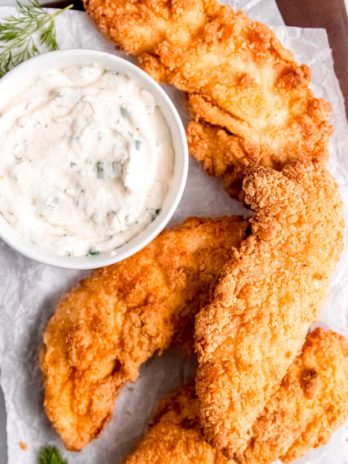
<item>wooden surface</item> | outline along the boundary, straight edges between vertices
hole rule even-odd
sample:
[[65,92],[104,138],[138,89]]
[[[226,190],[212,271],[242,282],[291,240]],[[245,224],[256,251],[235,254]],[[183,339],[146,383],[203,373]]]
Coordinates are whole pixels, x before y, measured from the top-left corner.
[[340,82],[340,85],[345,98],[346,113],[348,116],[348,18],[344,0],[276,0],[285,22],[288,26],[315,27],[326,28],[333,53],[335,65],[336,74]]
[[[285,22],[288,26],[293,26],[321,28],[326,28],[333,53],[335,64],[335,69],[343,93],[345,97],[346,113],[348,116],[348,18],[344,0],[276,0]],[[72,0],[76,8],[82,9],[82,4],[80,0]],[[69,4],[71,1],[62,0],[59,2],[54,2],[54,4],[61,3]]]

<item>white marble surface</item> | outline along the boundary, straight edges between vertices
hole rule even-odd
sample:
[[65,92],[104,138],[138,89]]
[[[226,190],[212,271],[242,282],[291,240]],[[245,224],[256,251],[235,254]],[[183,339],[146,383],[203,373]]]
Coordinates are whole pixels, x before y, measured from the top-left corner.
[[[59,294],[77,279],[79,272],[61,270],[37,264],[19,255],[0,241],[0,357],[2,369],[1,383],[5,391],[8,413],[9,464],[35,464],[37,450],[40,446],[51,443],[61,446],[43,413],[41,380],[37,365],[37,353],[41,340],[43,327],[52,311]],[[114,418],[100,438],[78,455],[66,452],[70,464],[117,464],[141,432],[156,400],[163,392],[184,381],[192,374],[192,363],[180,357],[174,352],[169,352],[165,358],[152,360],[143,367],[139,382],[125,388],[115,409]],[[267,23],[278,25],[275,30],[285,44],[295,52],[299,60],[312,65],[315,92],[331,101],[335,108],[333,120],[336,130],[331,147],[330,168],[339,181],[346,203],[346,212],[348,203],[348,161],[345,156],[345,149],[348,145],[348,134],[343,105],[337,81],[333,72],[332,61],[325,31],[281,27],[282,20],[273,0],[242,0],[231,2],[235,6],[244,5],[250,15]],[[239,206],[228,199],[217,181],[204,175],[198,165],[191,160],[189,180],[183,200],[176,214],[177,221],[189,215],[212,215],[237,212]],[[60,48],[93,48],[113,51],[113,47],[99,35],[83,13],[71,12],[58,19],[57,30]],[[344,258],[332,284],[330,295],[322,317],[322,323],[348,335],[348,315],[345,311],[348,307],[347,249]],[[313,452],[300,462],[309,464],[348,464],[348,429],[342,428],[327,447]],[[0,464],[7,464],[4,429],[5,415],[0,395]],[[180,93],[167,88],[178,107],[182,109],[182,97]],[[24,452],[19,450],[18,441],[25,441],[30,448]],[[0,18],[9,14],[13,10],[0,8]],[[0,0],[0,5],[9,5],[9,0]]]

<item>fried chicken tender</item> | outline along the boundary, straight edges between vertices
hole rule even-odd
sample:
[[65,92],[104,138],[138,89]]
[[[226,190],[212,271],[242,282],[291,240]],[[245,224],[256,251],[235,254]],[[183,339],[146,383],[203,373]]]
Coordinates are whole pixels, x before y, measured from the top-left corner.
[[238,464],[268,464],[279,458],[285,463],[291,462],[299,458],[311,448],[316,448],[327,443],[332,435],[348,418],[348,343],[343,337],[331,331],[326,331],[319,328],[308,335],[302,352],[290,368],[280,387],[271,399],[253,427],[253,435],[245,452],[241,455],[233,456]]
[[[190,153],[194,158],[201,162],[204,169],[209,175],[221,178],[226,191],[233,197],[238,197],[241,190],[242,181],[248,169],[259,166],[265,166],[280,170],[288,163],[307,158],[307,152],[299,152],[296,150],[285,151],[276,153],[269,153],[251,150],[248,152],[246,148],[246,140],[242,143],[240,138],[231,134],[224,129],[218,126],[214,126],[203,122],[192,121],[188,124],[187,131],[187,136]],[[318,161],[325,161],[326,155],[324,151],[320,151],[317,155],[312,154],[312,158]]]
[[209,175],[221,178],[225,189],[232,197],[237,197],[241,191],[242,183],[242,179],[246,169],[260,164],[267,165],[272,165],[265,160],[259,157],[248,157],[246,153],[243,145],[238,137],[229,134],[223,128],[216,126],[212,126],[206,123],[191,121],[187,128],[187,137],[190,154],[202,164],[204,169]]
[[147,51],[151,51],[164,40],[169,39],[174,43],[188,43],[193,35],[202,28],[206,20],[207,14],[211,14],[218,8],[218,4],[213,0],[83,0],[84,6],[87,13],[95,22],[103,33],[125,51],[133,55],[138,55]]
[[201,422],[206,439],[230,458],[237,453],[243,453],[252,435],[252,427],[303,345],[309,326],[317,319],[327,292],[329,280],[341,253],[343,241],[343,217],[342,206],[336,183],[321,164],[298,162],[284,168],[282,173],[263,167],[252,169],[243,182],[244,201],[256,213],[252,221],[252,233],[234,254],[232,262],[227,264],[216,287],[210,304],[203,308],[196,317],[195,336],[199,363],[196,384],[201,410]]
[[243,12],[235,12],[228,6],[221,6],[214,15],[209,16],[203,28],[188,43],[180,44],[168,39],[160,43],[153,51],[140,57],[140,65],[157,80],[169,83],[189,94],[189,106],[192,112],[197,118],[226,129],[237,138],[245,153],[246,163],[250,160],[267,160],[272,158],[276,164],[297,156],[300,159],[320,159],[326,157],[328,141],[333,129],[328,121],[332,106],[324,100],[315,98],[309,88],[311,74],[308,66],[297,64],[291,52],[283,47],[273,32],[267,26],[249,19]]
[[204,464],[225,464],[229,462],[220,452],[216,450],[205,441],[200,431],[199,420],[199,403],[193,387],[183,387],[176,392],[169,395],[160,401],[154,416],[154,418],[149,430],[136,449],[124,462],[124,464]]
[[331,331],[317,329],[308,335],[301,353],[290,367],[286,376],[253,427],[253,436],[245,453],[234,456],[235,460],[229,460],[206,442],[200,432],[199,421],[199,403],[193,387],[185,387],[161,401],[149,430],[136,449],[126,460],[125,464],[149,463],[154,464],[221,464],[225,463],[236,464],[269,464],[280,457],[283,462],[290,462],[298,458],[311,448],[320,446],[328,442],[331,436],[348,418],[348,343],[344,338]]
[[46,329],[41,357],[41,368],[44,376],[45,390],[45,406],[47,414],[68,449],[80,450],[99,434],[110,417],[115,400],[122,386],[127,382],[137,380],[140,365],[156,353],[160,353],[168,347],[176,336],[182,332],[202,304],[206,304],[210,285],[214,283],[226,261],[231,258],[232,247],[238,247],[245,236],[248,222],[238,217],[211,219],[190,219],[178,228],[165,231],[149,245],[137,254],[119,263],[96,271],[76,288],[61,299]]

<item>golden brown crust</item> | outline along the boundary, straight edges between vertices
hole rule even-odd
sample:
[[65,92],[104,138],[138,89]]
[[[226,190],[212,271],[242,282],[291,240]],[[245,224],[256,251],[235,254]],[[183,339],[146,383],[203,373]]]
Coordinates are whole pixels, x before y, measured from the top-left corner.
[[199,362],[196,388],[201,404],[201,422],[206,438],[229,457],[244,451],[251,436],[253,425],[302,346],[309,326],[316,320],[327,291],[329,278],[339,258],[342,247],[343,225],[342,206],[336,184],[324,167],[311,163],[299,163],[285,167],[281,174],[269,168],[254,168],[244,178],[243,189],[244,201],[257,213],[252,220],[252,233],[235,253],[233,262],[227,265],[214,291],[212,302],[197,315],[195,335]]
[[234,456],[238,464],[268,464],[280,457],[283,462],[291,462],[299,458],[311,448],[325,444],[331,436],[348,417],[348,343],[343,337],[331,331],[317,329],[308,335],[302,351],[290,368],[280,387],[271,399],[253,427],[252,436],[247,449],[243,454]]
[[133,453],[125,460],[124,464],[220,464],[225,464],[229,461],[204,441],[200,431],[198,415],[199,407],[198,401],[193,387],[185,387],[172,394],[167,396],[160,402],[155,413],[153,421],[150,428]]
[[247,168],[257,163],[260,157],[255,158],[252,153],[247,154],[243,145],[238,137],[229,134],[224,130],[217,126],[212,126],[208,124],[192,121],[187,128],[187,137],[190,154],[202,164],[204,169],[209,175],[221,178],[225,188],[233,197],[237,197],[241,190],[242,180],[242,176]]
[[[333,434],[348,418],[348,345],[346,340],[337,334],[319,329],[315,331],[306,344],[304,356],[302,362],[305,366],[314,366],[318,376],[314,393],[308,398],[304,392],[305,401],[301,399],[297,407],[302,419],[300,430],[294,441],[281,458],[284,463],[295,461],[311,448],[316,448],[327,443]],[[291,383],[293,378],[289,378],[287,382]],[[301,367],[300,361],[297,367]]]
[[[241,159],[239,146],[243,148],[246,157],[245,164],[272,166],[282,165],[293,159],[324,159],[327,153],[327,144],[332,132],[332,128],[328,121],[332,106],[325,101],[314,97],[309,87],[311,77],[309,68],[304,65],[298,65],[289,51],[283,48],[273,32],[264,25],[249,19],[241,12],[236,13],[228,6],[218,9],[215,15],[209,17],[201,31],[188,44],[182,45],[166,40],[160,43],[153,52],[140,57],[140,65],[155,78],[169,83],[189,94],[189,107],[194,116],[198,119],[228,130],[234,137],[238,143],[236,156],[230,155],[231,168],[235,168],[233,162]],[[210,153],[210,158],[214,158],[214,153]]]
[[44,347],[41,354],[41,366],[45,382],[45,408],[49,417],[68,449],[79,450],[97,436],[109,419],[119,390],[125,382],[137,380],[140,365],[156,352],[162,352],[185,329],[200,305],[206,303],[210,286],[216,279],[225,262],[230,259],[232,247],[239,245],[245,235],[247,222],[238,217],[212,219],[190,219],[178,228],[165,231],[142,251],[122,262],[96,271],[87,279],[61,299],[44,333]]
[[152,51],[161,41],[169,39],[176,43],[187,43],[190,39],[203,25],[206,19],[206,15],[218,6],[213,0],[83,0],[85,10],[106,36],[115,42],[122,49],[128,53],[135,55],[148,51]]
[[[233,135],[222,127],[229,128],[229,117],[227,113],[212,105],[199,95],[191,95],[189,99],[192,112],[198,116],[197,121],[190,122],[187,128],[187,135],[190,154],[200,162],[209,175],[216,176],[222,179],[225,188],[232,197],[237,197],[241,189],[241,184],[247,169],[258,166],[270,167],[280,171],[286,164],[298,160],[311,159],[324,162],[327,158],[327,143],[332,129],[324,121],[319,132],[315,127],[315,112],[312,113],[313,119],[309,118],[306,127],[307,132],[297,132],[297,137],[287,137],[285,130],[283,134],[287,144],[285,149],[280,149],[276,151],[265,146],[261,148],[258,144],[253,144],[247,137],[243,138]],[[200,115],[202,119],[220,125],[212,125],[199,121]],[[316,119],[321,125],[321,115]]]
[[[288,373],[260,416],[253,426],[252,437],[245,453],[234,456],[234,460],[228,460],[204,440],[199,427],[199,403],[193,387],[185,387],[166,397],[159,403],[152,422],[148,431],[138,445],[135,451],[126,459],[125,464],[214,464],[220,463],[241,464],[269,464],[280,457],[283,462],[289,462],[300,457],[311,448],[326,443],[335,430],[348,418],[348,343],[344,338],[331,331],[317,329],[308,335],[301,353],[290,367]],[[307,394],[308,386],[311,391],[310,398]],[[315,392],[312,390],[315,383]]]

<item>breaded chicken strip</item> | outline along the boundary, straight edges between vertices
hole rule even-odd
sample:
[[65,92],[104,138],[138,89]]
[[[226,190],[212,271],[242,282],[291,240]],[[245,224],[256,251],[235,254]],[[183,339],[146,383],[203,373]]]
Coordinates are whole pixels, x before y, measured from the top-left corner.
[[263,160],[261,156],[248,156],[243,145],[238,137],[228,134],[228,132],[220,127],[211,125],[204,123],[193,121],[187,126],[187,137],[190,154],[202,164],[204,169],[209,175],[221,178],[225,189],[232,197],[238,197],[241,190],[243,177],[247,169],[253,166],[262,165],[271,165],[267,161],[266,156]]
[[141,440],[136,449],[124,462],[124,464],[225,464],[229,462],[220,452],[216,450],[205,441],[201,433],[199,423],[199,403],[193,387],[184,387],[164,398],[160,401],[149,429],[144,438]]
[[128,53],[138,55],[143,52],[151,51],[164,40],[169,39],[174,43],[188,43],[193,35],[202,28],[207,19],[207,15],[213,14],[220,6],[215,0],[82,0],[88,14],[95,22],[103,33],[112,40],[122,49]]
[[252,434],[252,427],[303,345],[309,326],[318,319],[319,312],[327,293],[329,280],[342,251],[343,221],[342,205],[336,183],[323,166],[313,163],[297,163],[284,168],[282,173],[263,167],[252,169],[243,182],[244,201],[256,213],[252,221],[252,233],[234,254],[234,259],[226,267],[215,289],[211,303],[198,313],[196,320],[195,335],[199,363],[196,388],[201,403],[201,423],[207,440],[229,457],[244,451]]
[[[333,128],[327,121],[331,111],[331,105],[325,101],[314,97],[310,89],[311,73],[307,66],[297,64],[291,52],[283,47],[273,32],[266,26],[250,19],[241,12],[235,12],[227,6],[219,8],[216,14],[209,17],[201,31],[188,43],[181,44],[168,39],[160,43],[153,51],[140,57],[140,65],[157,80],[169,83],[189,94],[189,105],[192,112],[196,117],[212,124],[226,129],[236,137],[243,150],[246,164],[251,160],[267,160],[272,159],[275,164],[297,157],[297,159],[320,159],[326,157],[327,144]],[[240,157],[238,150],[236,157]]]
[[331,331],[317,329],[308,335],[301,354],[290,368],[280,387],[272,397],[265,409],[253,427],[253,435],[244,454],[233,456],[238,464],[268,464],[279,458],[285,463],[298,459],[310,449],[315,448],[327,443],[332,435],[348,418],[348,343],[343,337]]
[[156,353],[160,353],[167,348],[193,317],[201,304],[206,304],[210,285],[218,276],[223,266],[231,256],[232,248],[237,247],[245,236],[248,222],[238,217],[212,219],[190,219],[178,228],[165,231],[142,251],[122,262],[96,271],[76,288],[61,299],[44,333],[44,345],[41,355],[41,364],[45,385],[45,406],[47,414],[68,449],[80,450],[99,434],[110,417],[115,400],[121,387],[127,382],[137,380],[140,365]]
[[161,401],[149,430],[136,449],[126,460],[124,464],[163,464],[218,464],[223,463],[254,464],[269,464],[281,456],[282,462],[289,462],[300,457],[311,448],[326,444],[331,436],[348,417],[348,343],[344,338],[331,331],[318,329],[308,335],[302,352],[291,366],[280,386],[253,427],[253,437],[245,453],[239,456],[235,456],[235,460],[228,460],[219,452],[205,442],[199,428],[199,404],[193,387],[185,387]]
[[[277,170],[281,170],[286,164],[302,159],[306,160],[307,152],[299,152],[296,150],[292,150],[275,153],[256,152],[252,150],[248,151],[246,141],[242,143],[241,139],[218,126],[214,126],[203,122],[191,121],[187,128],[187,136],[190,154],[196,159],[201,162],[204,169],[208,174],[222,179],[225,188],[232,197],[238,197],[241,190],[242,181],[247,170],[253,167],[260,166],[270,167]],[[325,152],[321,151],[315,155],[313,151],[312,158],[321,161],[325,161]]]

